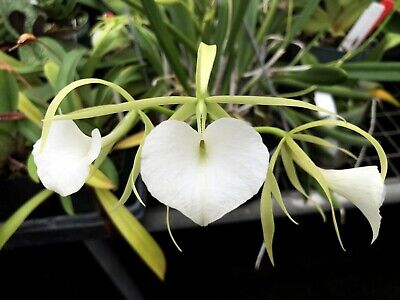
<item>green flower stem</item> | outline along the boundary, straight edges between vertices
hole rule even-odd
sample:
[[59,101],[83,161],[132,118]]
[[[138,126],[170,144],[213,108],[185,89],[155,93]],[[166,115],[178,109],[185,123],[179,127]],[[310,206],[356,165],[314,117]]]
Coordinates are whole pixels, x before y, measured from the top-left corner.
[[102,147],[106,147],[110,145],[112,145],[117,141],[123,136],[128,133],[131,128],[137,123],[138,117],[138,112],[137,110],[133,110],[126,114],[126,115],[112,131],[107,135],[102,138]]
[[279,128],[275,127],[265,126],[261,126],[263,127],[254,127],[254,128],[258,133],[265,134],[271,134],[282,138],[286,136],[287,134],[287,132]]
[[90,118],[112,114],[120,112],[135,110],[141,110],[150,108],[161,105],[185,104],[188,103],[196,103],[197,99],[193,97],[183,96],[170,96],[166,97],[160,97],[150,98],[122,103],[105,105],[78,110],[74,112],[67,114],[63,115],[59,115],[52,117],[43,119],[45,122],[55,120],[83,119]]

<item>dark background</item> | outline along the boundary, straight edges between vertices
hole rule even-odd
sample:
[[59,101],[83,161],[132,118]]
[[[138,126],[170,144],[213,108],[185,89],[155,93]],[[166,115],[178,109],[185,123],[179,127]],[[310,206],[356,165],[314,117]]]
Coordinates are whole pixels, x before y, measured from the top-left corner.
[[[301,223],[298,227],[285,218],[277,219],[274,245],[276,266],[274,269],[265,256],[260,271],[254,271],[254,264],[262,239],[261,222],[252,222],[178,230],[174,232],[175,238],[183,249],[183,253],[178,253],[165,231],[154,235],[164,250],[168,263],[166,280],[162,283],[152,274],[123,240],[115,239],[106,241],[119,256],[142,293],[145,299],[400,299],[400,245],[397,232],[400,206],[391,204],[381,208],[383,220],[379,238],[373,245],[369,245],[372,236],[368,223],[357,209],[348,210],[345,224],[341,226],[342,237],[347,251],[343,252],[338,244],[331,222],[324,224],[318,214],[297,216],[296,220]],[[83,243],[75,242],[0,251],[0,299],[119,299],[123,299],[106,274],[97,263]]]

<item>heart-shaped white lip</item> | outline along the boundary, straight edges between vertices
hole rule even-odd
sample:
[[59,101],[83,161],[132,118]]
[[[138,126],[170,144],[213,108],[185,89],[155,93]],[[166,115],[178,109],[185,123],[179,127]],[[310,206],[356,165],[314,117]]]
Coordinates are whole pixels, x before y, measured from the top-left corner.
[[141,165],[141,175],[150,193],[163,204],[178,210],[198,224],[204,226],[216,220],[245,202],[258,192],[266,177],[269,158],[269,153],[260,136],[252,127],[243,121],[231,118],[222,118],[210,124],[201,135],[187,124],[180,121],[170,120],[163,122],[153,129],[146,139],[143,147]]

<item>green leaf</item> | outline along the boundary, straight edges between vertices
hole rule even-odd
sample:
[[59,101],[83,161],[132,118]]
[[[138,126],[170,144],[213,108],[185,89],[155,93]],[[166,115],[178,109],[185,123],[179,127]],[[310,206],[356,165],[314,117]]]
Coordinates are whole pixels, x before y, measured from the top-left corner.
[[235,7],[233,15],[232,24],[231,28],[230,29],[229,35],[224,52],[226,54],[230,54],[234,52],[234,48],[236,39],[241,26],[243,26],[242,22],[251,1],[245,0],[238,0],[233,2],[233,4]]
[[[9,73],[3,70],[0,70],[0,114],[5,113],[9,113],[17,111],[18,99],[18,85],[16,79]],[[12,152],[15,146],[14,136],[16,131],[16,121],[0,121],[0,170],[10,154]]]
[[0,50],[0,61],[4,63],[8,64],[15,68],[16,67],[22,67],[26,65],[22,62],[9,55],[4,52]]
[[298,34],[302,32],[303,28],[314,12],[317,8],[320,1],[321,0],[307,0],[303,8],[300,12],[294,19],[291,33],[288,39],[289,44]]
[[43,69],[45,75],[48,81],[51,85],[53,88],[56,93],[57,91],[57,80],[59,73],[60,69],[59,65],[54,62],[50,60],[44,64]]
[[95,189],[96,194],[103,208],[110,218],[112,222],[124,238],[143,260],[152,271],[163,281],[165,277],[166,267],[166,261],[163,252],[157,243],[140,223],[129,211],[125,206],[118,205],[118,201],[112,193],[106,190]]
[[26,96],[34,102],[41,105],[42,105],[43,108],[49,99],[54,97],[55,95],[54,91],[52,87],[49,83],[47,83],[37,86],[29,87],[23,91]]
[[86,184],[95,188],[100,189],[114,189],[115,187],[114,183],[99,169],[92,165],[90,166],[90,174],[86,180]]
[[341,66],[348,74],[349,78],[353,79],[375,81],[400,81],[400,62],[355,62],[351,63],[346,63]]
[[276,16],[276,12],[278,8],[278,4],[281,2],[278,0],[270,0],[268,3],[268,8],[267,13],[261,24],[256,36],[258,44],[259,43],[261,43],[266,36],[270,33],[271,33],[271,25],[273,21]]
[[57,92],[65,86],[73,81],[74,81],[77,70],[78,65],[86,51],[85,49],[74,49],[69,52],[63,57],[55,84]]
[[180,55],[173,40],[172,39],[170,34],[166,27],[164,20],[158,7],[154,0],[141,0],[143,8],[158,39],[158,41],[166,56],[179,81],[188,94],[190,91],[190,86],[189,88],[187,77],[180,61],[179,60]]
[[368,54],[367,59],[367,60],[372,61],[381,61],[383,56],[385,52],[391,49],[400,45],[400,34],[391,32],[387,32],[384,36],[383,38],[373,50]]
[[127,137],[120,141],[114,146],[113,150],[120,150],[127,149],[139,146],[143,140],[144,138],[144,131],[141,131]]
[[53,192],[49,190],[43,190],[27,201],[9,218],[4,223],[0,225],[0,250],[4,245],[14,233],[23,222],[32,212],[34,210],[50,196]]
[[38,127],[41,128],[42,124],[41,120],[45,117],[44,116],[40,110],[22,93],[20,91],[18,98],[18,110],[24,114],[28,120],[29,120],[33,123]]
[[[369,100],[372,98],[371,94],[367,91],[363,91],[353,87],[334,85],[331,86],[327,85],[325,86],[321,85],[316,87],[316,90],[329,93],[335,96],[346,98],[349,98],[357,100]],[[275,84],[280,84],[291,87],[302,88],[309,88],[310,84],[289,78],[274,78],[273,80]]]
[[64,197],[60,196],[59,195],[60,202],[62,206],[64,211],[67,215],[71,216],[75,214],[73,205],[72,198],[69,196]]
[[[19,88],[16,79],[8,72],[0,69],[0,92],[1,90],[0,99],[0,113],[10,112],[14,112],[17,110],[18,102],[18,94]],[[1,124],[0,128],[2,128]]]
[[35,143],[40,137],[41,133],[41,129],[37,126],[32,126],[32,122],[30,120],[24,119],[26,120],[19,120],[17,123],[17,129],[18,133],[22,135],[26,140],[32,143]]
[[108,157],[106,157],[102,163],[99,168],[110,181],[111,179],[111,181],[115,187],[118,187],[119,183],[119,176],[118,171],[113,161]]
[[304,71],[292,72],[287,73],[284,75],[280,75],[281,79],[283,77],[300,81],[310,84],[327,85],[337,84],[342,83],[347,80],[347,75],[345,71],[339,67],[327,66],[323,66],[319,65],[317,66],[311,66],[310,69]]
[[138,41],[138,44],[143,55],[143,56],[147,61],[154,69],[159,76],[164,75],[163,71],[163,67],[162,60],[159,49],[159,46],[153,32],[147,28],[139,24],[133,27],[135,35]]
[[[167,12],[171,17],[171,27],[177,28],[176,31],[182,33],[185,38],[193,46],[196,42],[196,16],[189,8],[187,4],[183,1],[175,1],[174,0],[175,4],[167,8]],[[196,48],[195,51],[196,54]]]
[[216,62],[214,72],[217,73],[220,63],[222,52],[224,48],[224,44],[227,40],[229,32],[228,32],[228,25],[230,24],[231,12],[230,8],[231,2],[228,0],[221,0],[216,2],[217,7],[217,11],[218,25],[215,29],[212,41],[217,47]]
[[[104,77],[105,80],[112,82],[125,88],[128,83],[140,80],[142,79],[141,68],[143,67],[139,65],[131,65],[126,67],[116,67],[110,70]],[[99,88],[95,98],[96,98],[94,102],[97,105],[112,103],[115,101],[113,91],[105,86]]]

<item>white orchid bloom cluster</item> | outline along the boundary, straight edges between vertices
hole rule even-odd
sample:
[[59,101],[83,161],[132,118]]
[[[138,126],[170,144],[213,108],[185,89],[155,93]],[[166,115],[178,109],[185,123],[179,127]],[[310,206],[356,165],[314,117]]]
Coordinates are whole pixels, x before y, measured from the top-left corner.
[[[140,117],[146,126],[146,136],[137,153],[127,188],[122,198],[126,199],[135,188],[132,184],[140,173],[150,193],[166,206],[177,209],[196,223],[203,226],[215,221],[253,197],[264,183],[262,199],[270,200],[271,193],[285,211],[285,207],[272,169],[281,150],[286,166],[290,169],[294,162],[318,180],[328,197],[331,192],[339,193],[358,207],[371,224],[374,241],[378,235],[381,218],[379,212],[384,196],[384,178],[386,174],[386,156],[376,140],[358,127],[339,120],[324,120],[310,123],[288,132],[271,127],[254,128],[247,123],[230,117],[219,104],[228,103],[292,106],[327,112],[313,105],[296,100],[267,97],[235,96],[208,96],[207,87],[217,47],[200,44],[196,74],[196,97],[161,97],[135,101],[125,90],[111,83],[98,79],[82,79],[64,88],[51,104],[45,118],[42,138],[35,144],[33,154],[39,176],[44,186],[64,196],[78,191],[84,184],[88,176],[90,165],[99,155],[101,149],[109,148],[128,131],[123,120],[115,131],[102,139],[97,128],[92,133],[92,137],[85,136],[71,120],[87,118],[124,111],[130,111],[125,118]],[[376,166],[339,170],[318,169],[294,141],[301,136],[296,133],[309,128],[323,125],[340,126],[353,130],[364,136],[375,146],[381,159],[381,174]],[[55,116],[57,107],[69,92],[79,86],[92,83],[106,84],[120,93],[129,102],[82,110],[65,115]],[[155,105],[182,104],[170,120],[164,121],[154,128],[143,110]],[[269,152],[263,142],[259,132],[279,135],[282,140],[269,163]],[[267,251],[272,244],[273,226],[272,204],[266,202],[260,206],[271,211],[270,217],[263,217]],[[194,114],[197,118],[197,131],[184,121]],[[292,175],[294,186],[303,193],[302,189]],[[207,117],[214,120],[206,127]]]

